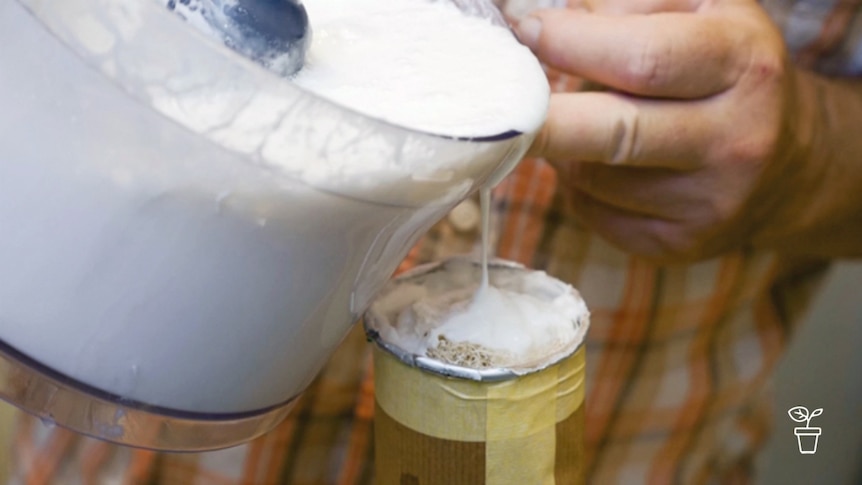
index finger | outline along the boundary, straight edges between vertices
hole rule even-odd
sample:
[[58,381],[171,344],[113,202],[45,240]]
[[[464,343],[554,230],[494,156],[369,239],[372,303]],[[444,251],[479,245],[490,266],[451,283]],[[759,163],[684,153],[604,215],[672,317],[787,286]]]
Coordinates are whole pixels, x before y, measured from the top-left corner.
[[744,70],[746,61],[734,55],[734,45],[741,41],[737,32],[726,27],[719,16],[675,12],[638,15],[609,16],[568,9],[550,9],[533,12],[516,26],[519,37],[541,60],[562,71],[598,82],[618,90],[642,96],[690,99],[704,97],[721,92],[732,86]]

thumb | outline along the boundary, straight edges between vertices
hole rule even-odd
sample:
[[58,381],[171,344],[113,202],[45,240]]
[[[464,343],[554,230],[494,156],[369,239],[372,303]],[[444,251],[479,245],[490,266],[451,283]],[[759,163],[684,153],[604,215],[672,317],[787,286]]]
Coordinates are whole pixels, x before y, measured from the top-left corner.
[[581,92],[577,93],[557,93],[552,95],[547,118],[528,151],[528,155],[558,162],[581,161],[598,162],[614,165],[650,166],[685,170],[697,168],[710,146],[709,141],[713,135],[709,118],[685,103],[657,103],[614,93]]

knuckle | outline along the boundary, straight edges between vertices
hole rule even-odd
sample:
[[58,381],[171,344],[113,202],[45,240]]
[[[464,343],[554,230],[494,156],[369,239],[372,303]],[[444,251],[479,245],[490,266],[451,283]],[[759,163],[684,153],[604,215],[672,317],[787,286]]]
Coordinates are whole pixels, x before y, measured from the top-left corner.
[[734,139],[721,145],[718,155],[718,162],[726,164],[736,170],[743,170],[748,171],[761,165],[766,161],[772,159],[778,147],[779,134],[777,129],[766,128],[767,123],[763,123],[764,126],[746,128],[747,133],[738,132]]
[[672,54],[669,44],[656,42],[654,35],[648,35],[635,42],[636,47],[623,75],[627,84],[635,91],[647,91],[660,85],[666,76]]
[[759,62],[755,66],[762,79],[776,84],[783,83],[788,74],[788,67],[785,57],[779,53],[772,52],[768,55],[763,56]]
[[641,117],[637,105],[626,103],[620,111],[611,131],[612,134],[606,148],[606,159],[614,164],[622,164],[636,159],[639,151],[640,142],[639,137],[640,133]]
[[767,45],[752,52],[747,71],[755,82],[770,83],[781,83],[786,77],[788,73],[788,61],[782,48],[775,48],[770,42]]

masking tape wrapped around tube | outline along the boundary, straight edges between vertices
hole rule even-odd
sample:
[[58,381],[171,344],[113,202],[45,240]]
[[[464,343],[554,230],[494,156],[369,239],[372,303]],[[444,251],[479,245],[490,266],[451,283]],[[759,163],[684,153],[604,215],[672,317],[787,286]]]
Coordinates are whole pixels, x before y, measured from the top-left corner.
[[[376,343],[374,354],[376,408],[375,413],[375,465],[378,485],[482,485],[539,484],[543,485],[580,484],[584,481],[584,448],[585,349],[580,340],[566,355],[555,357],[549,365],[521,372],[497,368],[469,369],[410,354],[381,339],[379,329],[381,316],[372,311],[366,315],[366,328],[369,338]],[[441,269],[439,264],[421,268],[404,276],[408,278]],[[573,324],[588,327],[588,314]],[[496,262],[511,269],[516,266],[503,262]]]

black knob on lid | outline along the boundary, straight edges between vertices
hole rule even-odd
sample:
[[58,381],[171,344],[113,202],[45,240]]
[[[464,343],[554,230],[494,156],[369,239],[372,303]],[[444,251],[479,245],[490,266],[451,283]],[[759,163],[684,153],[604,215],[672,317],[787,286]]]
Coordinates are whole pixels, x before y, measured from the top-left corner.
[[182,18],[198,29],[221,40],[228,46],[282,76],[289,76],[300,70],[304,64],[306,53],[310,44],[311,35],[308,16],[305,9],[299,0],[166,0],[167,9],[174,11]]
[[232,47],[260,62],[283,75],[290,75],[302,68],[310,39],[309,21],[306,10],[298,0],[239,0],[234,3],[224,2],[223,13],[234,25],[239,35],[230,35],[229,43]]

